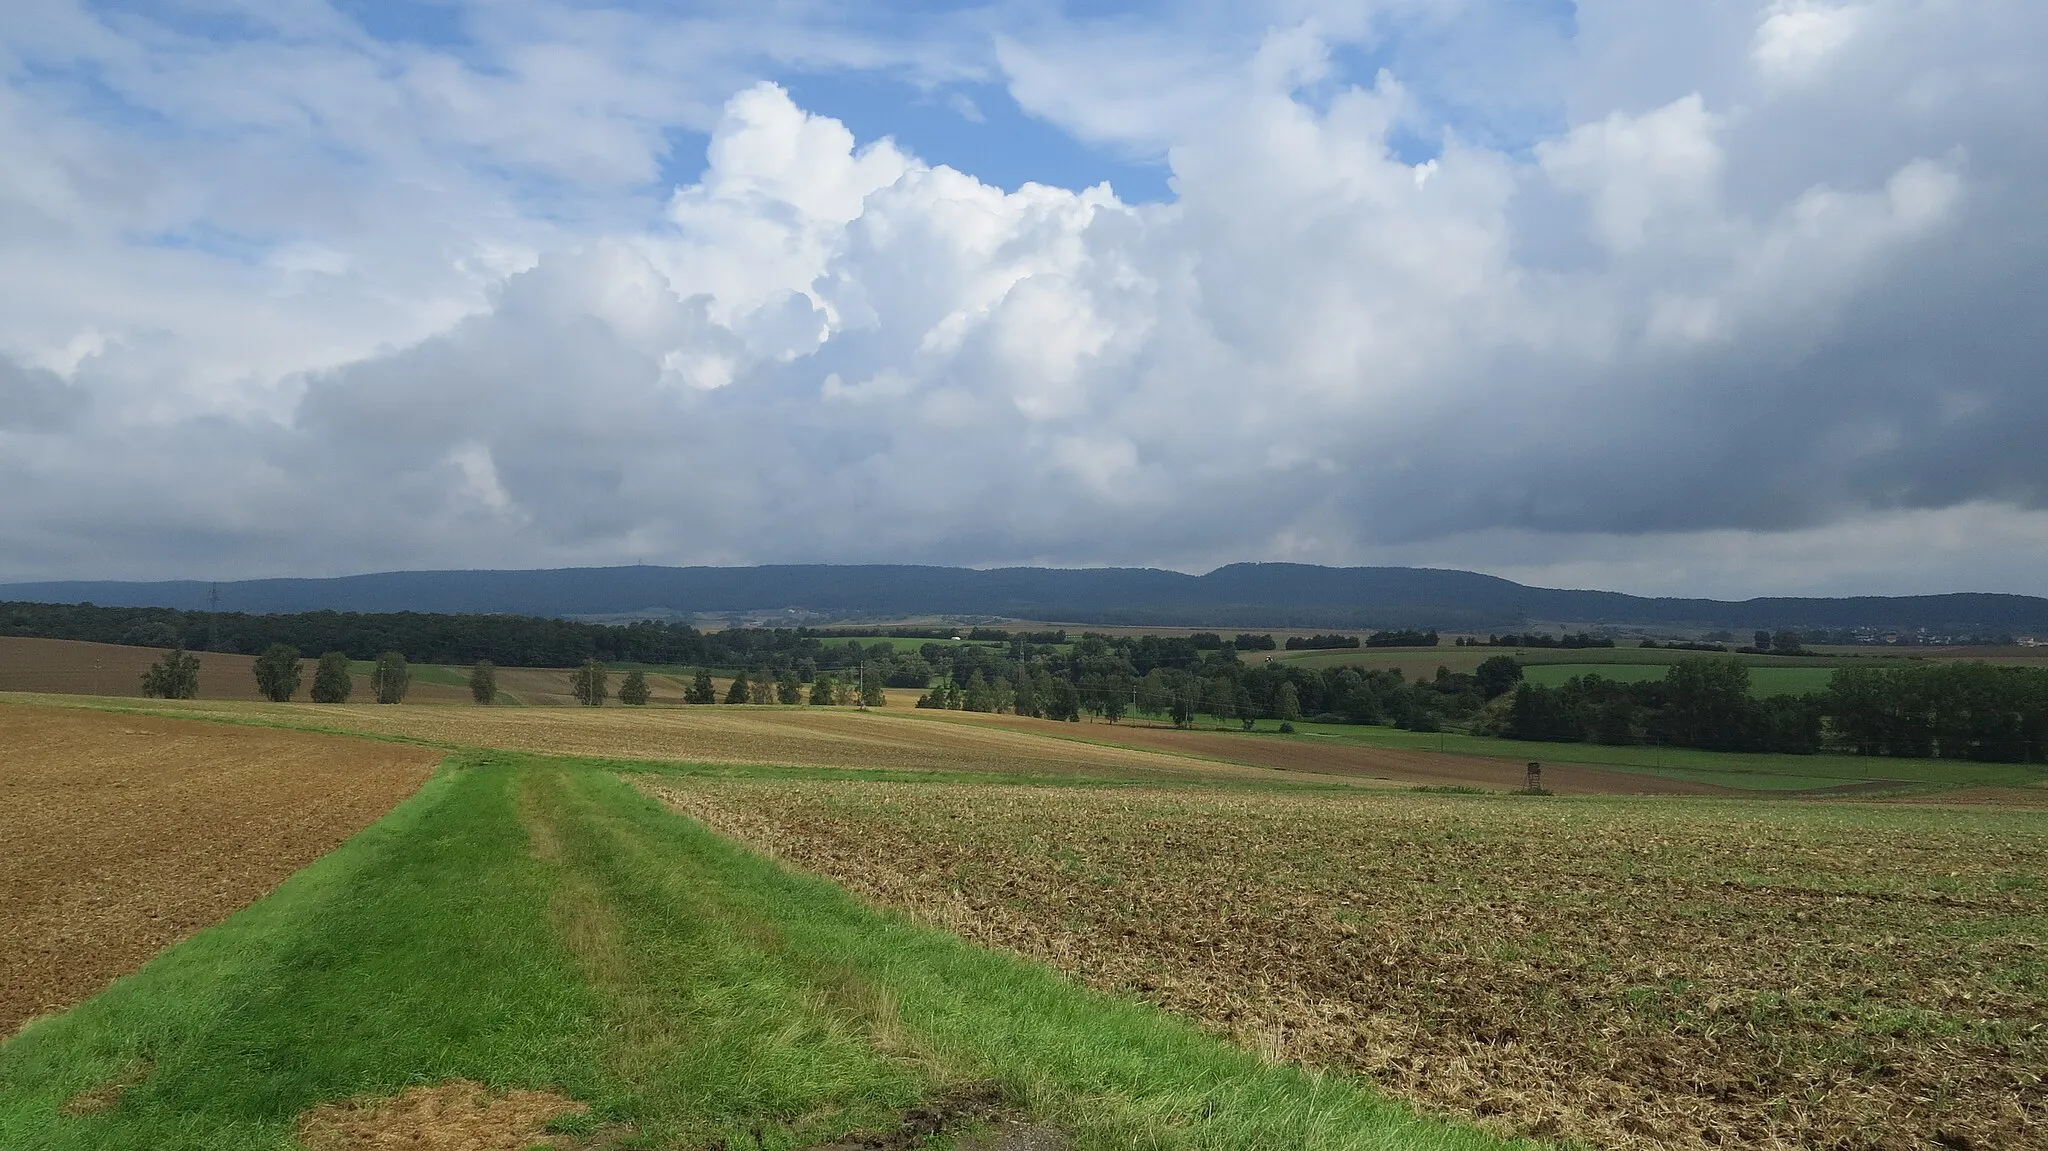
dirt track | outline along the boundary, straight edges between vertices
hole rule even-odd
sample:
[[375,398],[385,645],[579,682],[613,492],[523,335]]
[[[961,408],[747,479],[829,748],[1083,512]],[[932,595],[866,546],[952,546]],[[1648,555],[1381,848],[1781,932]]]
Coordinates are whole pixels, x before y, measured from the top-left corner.
[[390,809],[426,779],[441,752],[404,745],[151,717],[0,703],[0,938],[0,1038],[11,1034],[27,1019],[68,1007],[138,967],[163,948],[244,906]]

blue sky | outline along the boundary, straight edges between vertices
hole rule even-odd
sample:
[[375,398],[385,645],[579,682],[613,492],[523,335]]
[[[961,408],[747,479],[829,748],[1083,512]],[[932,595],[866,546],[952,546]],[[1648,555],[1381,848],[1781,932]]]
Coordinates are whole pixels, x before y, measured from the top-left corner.
[[123,0],[20,0],[0,38],[0,487],[29,496],[0,504],[0,579],[325,574],[374,569],[626,562],[896,561],[1207,566],[1256,559],[1472,567],[1539,583],[1676,594],[2048,590],[2043,341],[2011,303],[2048,293],[2048,243],[2037,208],[2048,181],[2048,87],[2031,49],[2048,38],[2048,7],[1988,0],[1962,11],[1919,0],[1309,0],[1120,5],[615,4],[591,0]]

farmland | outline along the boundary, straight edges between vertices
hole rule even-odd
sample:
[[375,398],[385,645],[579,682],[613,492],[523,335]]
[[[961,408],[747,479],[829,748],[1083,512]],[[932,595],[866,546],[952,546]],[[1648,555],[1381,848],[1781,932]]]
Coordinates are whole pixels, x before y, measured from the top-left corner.
[[[1668,663],[1577,663],[1549,664],[1528,665],[1523,676],[1527,682],[1545,686],[1560,686],[1572,677],[1595,675],[1626,683],[1662,680],[1670,669]],[[1836,669],[1832,666],[1807,666],[1757,666],[1749,669],[1751,695],[1757,696],[1794,695],[1826,691]]]
[[722,707],[678,709],[406,707],[249,704],[207,701],[161,701],[153,707],[168,713],[259,723],[315,726],[324,731],[404,738],[446,748],[479,747],[601,759],[803,767],[825,769],[1053,776],[1108,780],[1199,778],[1262,781],[1272,774],[1241,765],[1132,747],[1101,746],[991,727],[930,723],[900,715],[837,709]]
[[[1599,1147],[2047,1147],[2048,795],[2039,769],[2010,765],[1540,744],[1550,796],[1518,796],[1524,744],[1310,722],[1290,736],[892,708],[443,706],[0,697],[0,739],[43,725],[10,759],[60,769],[73,748],[101,748],[8,837],[6,859],[66,858],[64,822],[130,827],[93,855],[149,874],[162,903],[207,909],[176,929],[140,933],[132,957],[32,1010],[68,1004],[322,856],[254,906],[170,949],[106,992],[0,1045],[0,1147],[356,1149],[441,1137],[462,1148],[772,1148],[958,1146],[1499,1148],[1525,1137]],[[309,824],[291,748],[398,761],[408,782],[253,885],[217,882],[263,820],[214,813],[245,801],[282,826]],[[439,774],[371,829],[321,857],[445,758]],[[1873,787],[1911,802],[1815,798]],[[149,851],[186,840],[216,845],[161,859]]]
[[1496,1127],[1616,1146],[2040,1147],[2048,1136],[2048,954],[2048,823],[2033,815],[1737,805],[1673,810],[1631,801],[1550,802],[1468,797],[1302,797],[693,780],[646,784],[666,801],[788,862],[828,875],[870,899],[978,941],[1050,963],[1091,986],[1156,1003],[1281,1060],[1357,1072],[1435,1111],[1488,1117]]
[[1145,1006],[1082,990],[1041,968],[862,907],[834,885],[783,870],[645,799],[603,765],[499,753],[462,753],[384,821],[292,878],[268,899],[178,947],[76,1010],[34,1024],[0,1046],[0,1145],[51,1151],[308,1147],[592,1148],[1057,1147],[1411,1147],[1439,1151],[1505,1151],[1509,1144],[1459,1123],[1419,1117],[1362,1084],[1308,1075],[1232,1047]]
[[29,1017],[70,1006],[177,940],[243,906],[380,816],[425,779],[438,754],[415,747],[159,718],[9,706],[0,712],[0,906],[6,909],[7,948],[0,948],[0,1034],[10,1033]]
[[[1531,669],[1569,666],[1575,675],[1590,671],[1623,679],[1633,673],[1644,678],[1655,678],[1675,660],[1721,653],[1630,647],[1569,649],[1473,647],[1440,647],[1419,649],[1357,649],[1256,653],[1285,665],[1309,668],[1352,666],[1401,670],[1407,677],[1431,676],[1439,666],[1455,672],[1469,672],[1493,656],[1507,655]],[[1908,662],[1892,652],[1878,651],[1807,656],[1734,654],[1722,657],[1739,659],[1756,678],[1772,668],[1831,674],[1838,665],[1885,665]],[[1636,668],[1658,668],[1654,674],[1636,672]]]
[[[64,640],[0,636],[0,692],[62,693],[80,695],[142,697],[141,682],[144,671],[164,655],[162,649]],[[203,699],[261,700],[252,671],[253,657],[212,652],[197,653],[200,660],[199,692]],[[418,702],[462,702],[470,699],[466,670],[414,668],[416,680],[408,697]],[[370,696],[368,663],[352,668],[355,694],[360,698]],[[303,664],[302,677],[310,684],[313,668],[310,658]],[[566,673],[549,673],[558,676],[566,693]]]

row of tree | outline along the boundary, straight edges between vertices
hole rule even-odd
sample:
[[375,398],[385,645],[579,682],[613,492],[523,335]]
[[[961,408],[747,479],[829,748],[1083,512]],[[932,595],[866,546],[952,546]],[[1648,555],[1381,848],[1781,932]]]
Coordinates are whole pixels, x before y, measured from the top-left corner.
[[1479,646],[1550,649],[1579,649],[1612,648],[1616,646],[1614,638],[1587,633],[1572,633],[1555,636],[1541,633],[1513,633],[1504,635],[1489,635],[1484,639],[1459,637],[1455,646]]
[[[141,686],[145,696],[154,698],[197,699],[199,687],[200,658],[180,647],[169,651],[143,673]],[[302,657],[298,650],[288,645],[274,645],[256,657],[252,668],[260,693],[273,702],[288,702],[297,692],[302,682]],[[324,654],[316,664],[309,695],[315,703],[347,703],[355,688],[348,654],[336,651]],[[372,694],[379,704],[401,703],[410,686],[410,672],[403,654],[388,651],[379,657],[371,671]],[[488,664],[479,666],[479,672],[489,677]]]
[[1625,745],[1646,743],[1706,749],[1811,754],[1822,748],[1824,707],[1819,696],[1752,698],[1747,666],[1736,660],[1701,659],[1680,660],[1658,681],[1626,683],[1591,674],[1572,678],[1558,687],[1520,684],[1492,733],[1511,738],[1555,742],[1590,742]]
[[[707,633],[684,623],[647,622],[613,625],[509,615],[481,614],[315,612],[271,615],[9,602],[0,604],[0,634],[254,655],[280,644],[307,651],[340,651],[355,661],[372,661],[393,650],[415,664],[469,666],[484,660],[499,666],[576,667],[591,659],[613,664],[834,669],[855,667],[896,650],[887,639],[866,644],[810,629],[731,629]],[[1064,631],[1020,633],[989,629],[972,632],[992,642],[1065,643]]]
[[1620,744],[1652,743],[1709,749],[1810,754],[1824,750],[1918,758],[1935,757],[2000,762],[2048,762],[2048,670],[1973,663],[1839,668],[1826,691],[1798,696],[1751,697],[1749,667],[1734,659],[1694,658],[1675,662],[1662,680],[1625,684],[1595,675],[1576,676],[1557,688],[1520,684],[1492,733],[1519,739]]

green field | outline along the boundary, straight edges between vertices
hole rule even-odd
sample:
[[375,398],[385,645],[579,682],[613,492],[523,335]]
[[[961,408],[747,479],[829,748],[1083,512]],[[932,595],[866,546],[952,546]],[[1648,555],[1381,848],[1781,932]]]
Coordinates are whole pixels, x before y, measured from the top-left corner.
[[[1524,678],[1529,683],[1545,686],[1560,686],[1573,677],[1593,675],[1624,683],[1649,682],[1663,679],[1669,669],[1667,664],[1630,663],[1620,664],[1597,663],[1534,664],[1525,669]],[[1834,665],[1820,666],[1803,664],[1796,666],[1755,666],[1750,668],[1751,694],[1755,696],[1794,695],[1821,692],[1827,689],[1836,669]]]
[[[407,671],[410,682],[462,688],[466,690],[469,686],[472,669],[468,667],[457,667],[427,664],[407,664]],[[349,669],[352,676],[369,677],[373,675],[376,667],[375,661],[350,661]]]
[[1800,791],[1854,784],[1897,783],[1903,791],[1972,786],[2027,786],[2048,781],[2048,770],[2032,765],[1823,754],[1813,756],[1711,751],[1688,748],[1521,741],[1450,732],[1422,733],[1387,727],[1297,722],[1296,734],[1261,737],[1483,756],[1513,760],[1578,764],[1615,768],[1745,790],[1768,791]]
[[828,648],[846,646],[850,643],[857,641],[865,647],[871,647],[878,643],[886,643],[897,652],[917,652],[926,645],[935,644],[946,647],[967,646],[977,646],[1008,650],[1009,644],[997,641],[977,641],[946,639],[926,639],[886,636],[869,636],[865,637],[837,637],[821,640],[821,645]]

